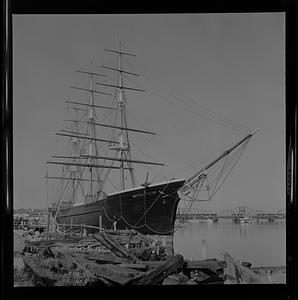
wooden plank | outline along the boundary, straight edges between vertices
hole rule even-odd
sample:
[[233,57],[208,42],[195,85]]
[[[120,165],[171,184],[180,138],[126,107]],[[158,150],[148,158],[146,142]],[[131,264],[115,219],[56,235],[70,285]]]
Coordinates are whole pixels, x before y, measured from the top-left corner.
[[138,238],[145,242],[146,244],[151,245],[153,245],[151,244],[155,241],[153,239],[146,236],[136,231],[135,231]]
[[166,261],[142,261],[141,263],[145,265],[150,268],[156,267],[164,264]]
[[81,256],[98,264],[118,264],[127,263],[131,263],[131,261],[130,259],[122,258],[119,257],[114,255],[113,253],[102,253],[104,254],[96,253],[89,253],[89,254]]
[[187,260],[188,259],[184,260],[184,269],[210,269],[214,271],[218,270],[223,269],[224,265],[224,261],[214,260],[199,260],[195,261]]
[[[86,268],[82,262],[76,257],[74,257],[68,253],[67,252],[63,252],[57,251],[57,257],[61,258],[67,261],[74,263],[84,271],[89,278],[93,281],[95,281],[95,279],[94,273],[90,272],[90,270]],[[103,278],[99,276],[95,276],[97,277],[96,279],[105,285],[109,286],[112,285],[111,283],[104,278]]]
[[126,263],[121,263],[123,264],[118,264],[117,266],[125,268],[134,269],[134,270],[147,271],[149,267],[147,265],[139,263],[138,264]]
[[133,249],[133,248],[128,250],[129,252],[138,258],[141,258],[143,260],[148,260],[150,258],[152,251],[157,249],[157,247],[147,247],[143,248],[139,248]]
[[90,261],[85,261],[87,262],[82,263],[83,265],[95,274],[95,275],[105,279],[114,284],[119,285],[125,285],[132,281],[137,279],[143,276],[144,272],[138,271],[128,268],[123,267],[119,267],[118,265],[107,264],[101,265],[94,263]]
[[94,238],[100,242],[110,250],[116,255],[120,257],[126,258],[138,263],[141,261],[134,255],[128,251],[122,246],[113,238],[109,235],[103,232],[102,233],[98,233],[93,235]]
[[55,247],[67,244],[74,244],[78,243],[83,240],[88,241],[86,240],[93,241],[94,241],[94,238],[86,237],[73,237],[71,238],[61,239],[37,241],[25,241],[26,245],[29,246],[33,246],[41,248],[50,247]]
[[183,265],[183,256],[179,254],[176,254],[171,260],[167,261],[163,264],[151,270],[146,272],[141,278],[133,281],[132,282],[133,285],[151,285],[161,283],[164,278],[173,273],[177,273],[178,270],[182,269]]
[[106,229],[103,231],[109,234],[128,234],[133,233],[133,230],[129,230],[117,229],[116,230],[112,229]]

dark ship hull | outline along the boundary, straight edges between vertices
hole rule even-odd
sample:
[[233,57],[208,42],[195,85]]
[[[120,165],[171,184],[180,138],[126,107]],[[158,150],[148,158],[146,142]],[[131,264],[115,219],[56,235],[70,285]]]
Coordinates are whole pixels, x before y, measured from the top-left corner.
[[[184,185],[185,179],[177,179],[166,182],[157,184],[153,184],[147,187],[138,187],[110,194],[105,199],[101,199],[91,203],[64,208],[60,208],[56,219],[59,224],[81,224],[109,229],[113,228],[115,220],[117,229],[134,229],[143,234],[157,235],[170,235],[173,233],[177,207],[180,199],[178,195],[178,190]],[[87,231],[92,232],[92,228]]]

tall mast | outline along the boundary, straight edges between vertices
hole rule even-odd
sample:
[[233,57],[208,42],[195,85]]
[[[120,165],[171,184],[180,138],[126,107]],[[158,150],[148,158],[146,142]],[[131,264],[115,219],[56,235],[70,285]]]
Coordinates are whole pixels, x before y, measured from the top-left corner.
[[[104,50],[118,55],[118,67],[116,68],[109,66],[102,66],[102,67],[111,71],[118,72],[118,79],[117,84],[97,83],[96,84],[107,87],[116,88],[116,92],[115,101],[117,104],[117,112],[115,121],[115,125],[106,125],[98,123],[94,123],[95,126],[99,126],[117,129],[120,130],[119,139],[119,143],[112,143],[108,146],[110,150],[116,150],[116,155],[119,155],[120,182],[121,188],[123,191],[125,188],[125,169],[129,170],[131,179],[132,186],[135,187],[137,184],[132,164],[135,160],[132,159],[131,155],[129,137],[128,133],[129,131],[137,133],[150,134],[156,134],[151,132],[147,131],[130,128],[127,127],[126,110],[126,102],[125,91],[126,89],[131,91],[140,92],[145,92],[145,90],[127,86],[123,84],[123,73],[132,76],[139,76],[139,74],[134,73],[124,69],[122,64],[123,60],[123,56],[130,56],[135,57],[136,55],[126,52],[122,51],[121,42],[119,39],[119,46],[117,50],[109,49],[104,49]],[[107,176],[105,176],[104,183]],[[138,163],[142,163],[139,160]],[[124,167],[125,164],[128,165]]]
[[[130,148],[127,128],[126,113],[126,107],[125,94],[123,89],[122,66],[122,57],[121,40],[119,41],[118,64],[119,73],[118,82],[119,90],[118,97],[117,102],[118,100],[118,107],[120,114],[120,121],[122,129],[119,136],[120,152],[120,177],[121,189],[124,190],[125,188],[124,161],[126,160],[126,151],[130,159],[131,157],[130,152]],[[132,183],[133,187],[136,185],[134,173],[130,165],[130,171]]]
[[[72,197],[72,202],[74,205],[75,201],[76,194],[75,187],[75,176],[77,168],[78,167],[74,166],[72,168],[72,179],[73,177],[72,184],[72,192],[73,190]],[[75,137],[73,137],[73,154],[74,156],[78,154],[78,139]],[[78,132],[78,122],[75,122],[74,127],[74,132]],[[75,120],[78,120],[78,110],[79,109],[75,108],[75,113],[76,117]]]
[[[124,143],[124,139],[123,128],[120,133],[119,137],[120,147],[120,160],[121,158],[120,165],[120,177],[121,187],[123,191],[125,189],[124,168],[124,150],[125,148]],[[119,73],[118,83],[119,87],[118,101],[118,105],[120,113],[120,120],[122,129],[124,126],[123,121],[123,116],[125,108],[125,105],[123,95],[124,97],[122,88],[123,84],[122,74],[121,71]],[[119,41],[119,47],[118,66],[119,70],[123,70],[122,69],[122,65],[121,46],[121,41]]]
[[[90,165],[94,163],[94,159],[93,156],[98,155],[96,146],[95,135],[95,128],[94,124],[95,118],[94,102],[93,91],[93,65],[91,62],[89,76],[90,82],[89,107],[88,125],[90,142],[89,145],[89,161]],[[89,183],[90,187],[90,196],[92,200],[93,194],[93,169],[94,168],[90,167],[90,179]]]

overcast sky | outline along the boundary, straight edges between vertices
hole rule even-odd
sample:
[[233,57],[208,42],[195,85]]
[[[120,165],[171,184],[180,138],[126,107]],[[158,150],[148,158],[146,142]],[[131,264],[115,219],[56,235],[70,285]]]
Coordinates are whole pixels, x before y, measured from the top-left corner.
[[[137,54],[137,59],[127,66],[133,72],[145,73],[138,85],[146,89],[146,79],[153,73],[159,85],[173,91],[178,90],[197,104],[252,129],[260,128],[259,132],[252,138],[236,167],[221,190],[211,202],[201,204],[203,209],[231,209],[242,205],[255,209],[274,211],[285,208],[285,17],[283,13],[255,14],[108,15],[13,15],[13,95],[14,207],[45,208],[47,193],[45,177],[46,170],[51,175],[58,175],[57,167],[44,164],[55,154],[62,154],[65,140],[54,135],[64,125],[62,121],[68,116],[64,101],[71,99],[79,100],[84,94],[71,89],[71,85],[86,86],[86,80],[75,70],[86,69],[93,62],[97,71],[102,64],[110,62],[104,48],[115,48],[120,36],[125,50]],[[135,152],[135,157],[146,160],[150,157],[155,161],[166,163],[166,167],[157,170],[171,177],[178,170],[242,138],[245,134],[211,121],[182,102],[177,101],[169,92],[164,92],[164,99],[158,97],[163,91],[151,83],[151,93],[141,94],[127,92],[128,126],[159,132],[158,136],[152,139],[144,138],[140,142],[148,157]],[[146,178],[146,170],[141,169],[138,174],[141,183]],[[97,104],[108,104],[107,100],[99,98]],[[178,176],[191,176],[195,170]],[[139,86],[128,81],[127,86]],[[137,84],[138,78],[132,78]]]

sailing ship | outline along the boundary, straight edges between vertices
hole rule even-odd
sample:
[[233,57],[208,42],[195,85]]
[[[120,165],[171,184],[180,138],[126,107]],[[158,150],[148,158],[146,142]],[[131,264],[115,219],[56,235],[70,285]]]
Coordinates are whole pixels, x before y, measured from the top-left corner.
[[[229,171],[226,162],[228,157],[233,153],[244,148],[256,131],[250,132],[239,141],[224,151],[189,178],[173,178],[156,183],[148,182],[148,172],[144,184],[137,184],[134,165],[162,166],[165,164],[137,159],[132,157],[130,138],[131,134],[155,135],[154,132],[128,126],[127,117],[127,102],[126,91],[139,92],[145,92],[145,90],[125,85],[124,76],[140,76],[123,67],[123,57],[134,57],[134,54],[122,50],[121,41],[116,49],[103,49],[117,58],[117,66],[101,66],[104,70],[116,75],[117,83],[96,82],[98,86],[104,87],[105,91],[94,88],[95,78],[104,78],[108,75],[95,72],[91,63],[89,70],[77,70],[82,74],[88,76],[89,88],[73,86],[72,88],[85,92],[88,96],[87,101],[65,101],[75,110],[76,118],[65,120],[71,125],[71,129],[61,129],[56,135],[70,139],[72,145],[71,154],[67,155],[54,155],[55,161],[48,161],[47,164],[59,165],[62,169],[61,175],[57,176],[46,175],[46,179],[60,180],[60,192],[52,209],[52,215],[58,224],[83,224],[91,227],[87,230],[93,232],[92,227],[127,229],[134,229],[144,234],[173,235],[177,208],[181,200],[185,202],[184,213],[197,201],[211,200],[220,185],[218,172],[216,176],[217,180],[212,192],[208,180],[213,168],[223,162],[224,166],[219,175]],[[111,192],[107,192],[105,188],[111,174],[115,171],[119,172],[120,186]],[[99,105],[95,102],[95,98],[98,94],[113,98],[113,105]],[[109,112],[109,122],[97,120],[97,110]],[[198,199],[198,194],[203,191],[207,192],[209,199]],[[108,135],[98,135],[97,128],[108,131]],[[84,119],[78,119],[78,114],[81,110],[85,112]],[[71,192],[66,194],[66,188]],[[112,92],[105,92],[108,88]],[[85,191],[86,184],[89,191]],[[79,196],[82,200],[78,203]]]

